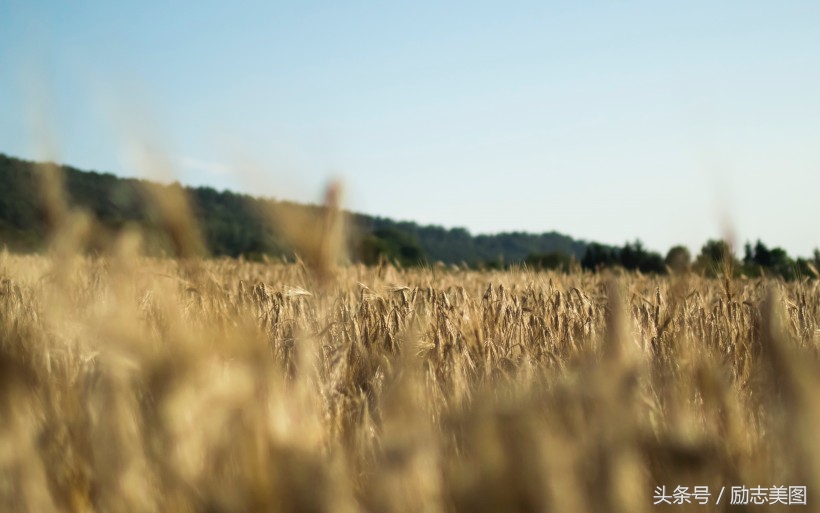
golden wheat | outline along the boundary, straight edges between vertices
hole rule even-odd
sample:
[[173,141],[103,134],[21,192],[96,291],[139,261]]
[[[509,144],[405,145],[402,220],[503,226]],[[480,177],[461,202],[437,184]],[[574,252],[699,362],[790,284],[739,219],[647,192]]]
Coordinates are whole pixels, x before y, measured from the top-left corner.
[[[142,259],[125,239],[106,257],[0,256],[0,511],[145,512],[349,511],[353,512],[650,511],[655,487],[708,485],[715,494],[723,486],[807,485],[809,508],[820,485],[820,447],[815,436],[820,412],[817,356],[820,301],[817,282],[735,281],[730,285],[693,276],[666,278],[533,273],[525,269],[485,273],[462,270],[339,267],[329,284],[316,282],[303,264],[257,264],[234,260],[198,260],[195,274],[182,261]],[[675,510],[726,511],[711,503],[669,506]]]

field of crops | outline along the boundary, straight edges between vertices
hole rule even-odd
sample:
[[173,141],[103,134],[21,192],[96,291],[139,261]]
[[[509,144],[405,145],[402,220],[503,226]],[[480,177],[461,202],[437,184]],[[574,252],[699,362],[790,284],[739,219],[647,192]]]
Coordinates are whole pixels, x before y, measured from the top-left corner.
[[[526,271],[481,272],[439,267],[405,270],[346,265],[325,276],[307,264],[249,263],[235,260],[149,259],[137,257],[125,236],[105,257],[83,257],[57,251],[41,256],[0,255],[0,511],[132,512],[643,512],[665,506],[670,511],[790,510],[802,497],[814,511],[820,484],[820,374],[816,356],[820,338],[820,298],[817,281],[709,280],[688,274],[660,279],[631,274],[551,274]],[[731,504],[731,486],[752,490],[744,505]]]

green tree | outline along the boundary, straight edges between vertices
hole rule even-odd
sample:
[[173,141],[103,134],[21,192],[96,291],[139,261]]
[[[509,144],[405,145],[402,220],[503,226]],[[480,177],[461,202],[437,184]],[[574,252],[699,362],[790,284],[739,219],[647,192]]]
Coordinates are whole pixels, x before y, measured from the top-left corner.
[[710,239],[702,246],[701,251],[696,260],[693,266],[700,273],[710,277],[714,277],[727,274],[733,277],[739,270],[739,263],[734,256],[730,245],[725,240],[712,240]]
[[548,253],[538,254],[532,254],[527,257],[526,264],[530,267],[543,270],[553,270],[565,272],[570,272],[576,260],[572,256],[562,251],[553,251]]
[[617,250],[597,243],[592,243],[588,245],[581,262],[582,268],[589,270],[598,270],[602,268],[611,267],[619,263],[619,258]]
[[416,237],[395,228],[381,228],[363,237],[357,252],[360,260],[367,264],[374,264],[382,259],[405,266],[414,266],[426,262],[425,254]]
[[778,247],[770,249],[758,239],[753,248],[748,242],[745,246],[744,257],[743,261],[744,267],[744,272],[753,276],[759,276],[763,274],[782,277],[787,280],[794,280],[799,274],[803,274],[794,260],[792,260],[784,249]]
[[680,274],[688,271],[691,266],[691,255],[689,250],[687,247],[680,245],[676,245],[669,250],[664,261],[666,265],[672,272]]

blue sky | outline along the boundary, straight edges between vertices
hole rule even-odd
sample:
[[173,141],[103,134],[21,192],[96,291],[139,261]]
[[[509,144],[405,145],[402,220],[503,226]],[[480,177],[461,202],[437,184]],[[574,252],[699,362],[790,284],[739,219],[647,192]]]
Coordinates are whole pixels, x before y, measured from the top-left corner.
[[0,152],[31,158],[42,155],[41,137],[31,129],[32,111],[47,111],[57,159],[79,167],[130,175],[141,173],[122,156],[130,141],[146,135],[161,144],[180,181],[298,200],[317,201],[328,178],[341,177],[347,190],[347,206],[357,211],[447,226],[463,226],[475,233],[556,230],[580,238],[618,244],[638,238],[660,252],[681,241],[696,250],[706,240],[732,231],[740,243],[758,238],[804,256],[820,245],[816,223],[820,214],[820,4],[816,2],[417,2],[402,4],[390,2],[73,2],[0,0]]

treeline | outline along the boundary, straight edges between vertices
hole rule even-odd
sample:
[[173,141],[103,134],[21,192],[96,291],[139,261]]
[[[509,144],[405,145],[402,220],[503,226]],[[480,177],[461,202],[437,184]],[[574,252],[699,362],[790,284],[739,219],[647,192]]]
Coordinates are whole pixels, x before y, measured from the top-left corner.
[[[804,276],[815,276],[820,264],[820,255],[816,250],[812,258],[792,258],[781,248],[768,248],[761,242],[745,245],[743,259],[736,258],[723,241],[708,241],[694,260],[685,247],[675,246],[664,256],[646,249],[639,240],[620,247],[584,242],[556,232],[537,234],[514,232],[491,235],[472,235],[465,229],[428,226],[359,214],[349,214],[349,253],[352,260],[369,264],[389,262],[403,266],[428,265],[438,263],[488,269],[499,269],[524,263],[531,268],[569,271],[614,268],[657,274],[692,271],[711,276],[730,272],[736,275],[781,277],[790,280]],[[177,188],[189,198],[208,255],[261,259],[267,257],[290,259],[296,255],[264,214],[273,204],[279,211],[306,212],[320,207],[273,200],[204,187],[189,188],[178,184],[164,185],[61,166],[67,200],[92,214],[97,222],[90,245],[92,249],[126,226],[138,226],[146,238],[146,249],[153,254],[174,254],[160,215],[144,189],[148,187]],[[45,247],[48,231],[37,174],[44,171],[42,165],[0,154],[0,245],[15,251],[39,251]]]
[[700,253],[693,259],[686,246],[673,246],[665,256],[645,249],[640,241],[626,244],[622,247],[607,247],[595,243],[589,244],[581,260],[561,251],[529,255],[525,264],[536,269],[545,269],[569,272],[582,269],[594,271],[609,268],[618,268],[650,274],[686,273],[693,272],[710,277],[730,275],[736,277],[742,276],[755,277],[767,276],[781,278],[788,281],[804,278],[817,278],[820,267],[820,250],[816,249],[810,258],[792,258],[782,247],[769,248],[759,240],[754,244],[745,243],[743,259],[737,257],[728,243],[722,240],[709,240],[702,247]]
[[[172,246],[165,236],[161,218],[145,192],[146,186],[180,188],[187,196],[196,216],[207,255],[260,259],[264,257],[293,258],[293,251],[262,212],[270,211],[270,206],[275,205],[278,211],[299,211],[314,210],[320,207],[266,199],[205,187],[189,188],[176,184],[161,186],[141,180],[121,178],[111,174],[84,171],[68,166],[61,166],[69,203],[92,213],[100,226],[93,233],[100,240],[128,225],[138,225],[149,241],[148,248],[153,254],[171,253]],[[448,229],[436,226],[421,226],[411,222],[397,222],[389,219],[350,213],[350,254],[352,259],[369,264],[388,261],[407,266],[438,262],[475,267],[523,262],[529,254],[560,251],[580,258],[586,249],[586,243],[555,232],[542,234],[508,233],[475,236],[461,228]],[[43,165],[0,154],[0,243],[14,251],[39,251],[46,243],[48,228],[43,215],[37,173],[42,172]]]
[[508,264],[521,263],[531,254],[554,252],[561,252],[579,258],[586,252],[587,243],[556,232],[533,234],[521,232],[512,232],[489,235],[473,235],[464,228],[455,228],[449,229],[436,226],[422,226],[412,222],[398,222],[385,218],[363,216],[358,225],[367,227],[370,233],[385,241],[401,242],[401,246],[405,248],[404,253],[400,255],[391,254],[387,256],[398,256],[400,260],[407,261],[406,253],[412,253],[411,246],[415,245],[420,252],[420,258],[414,252],[412,261],[439,262],[477,267],[502,267]]

